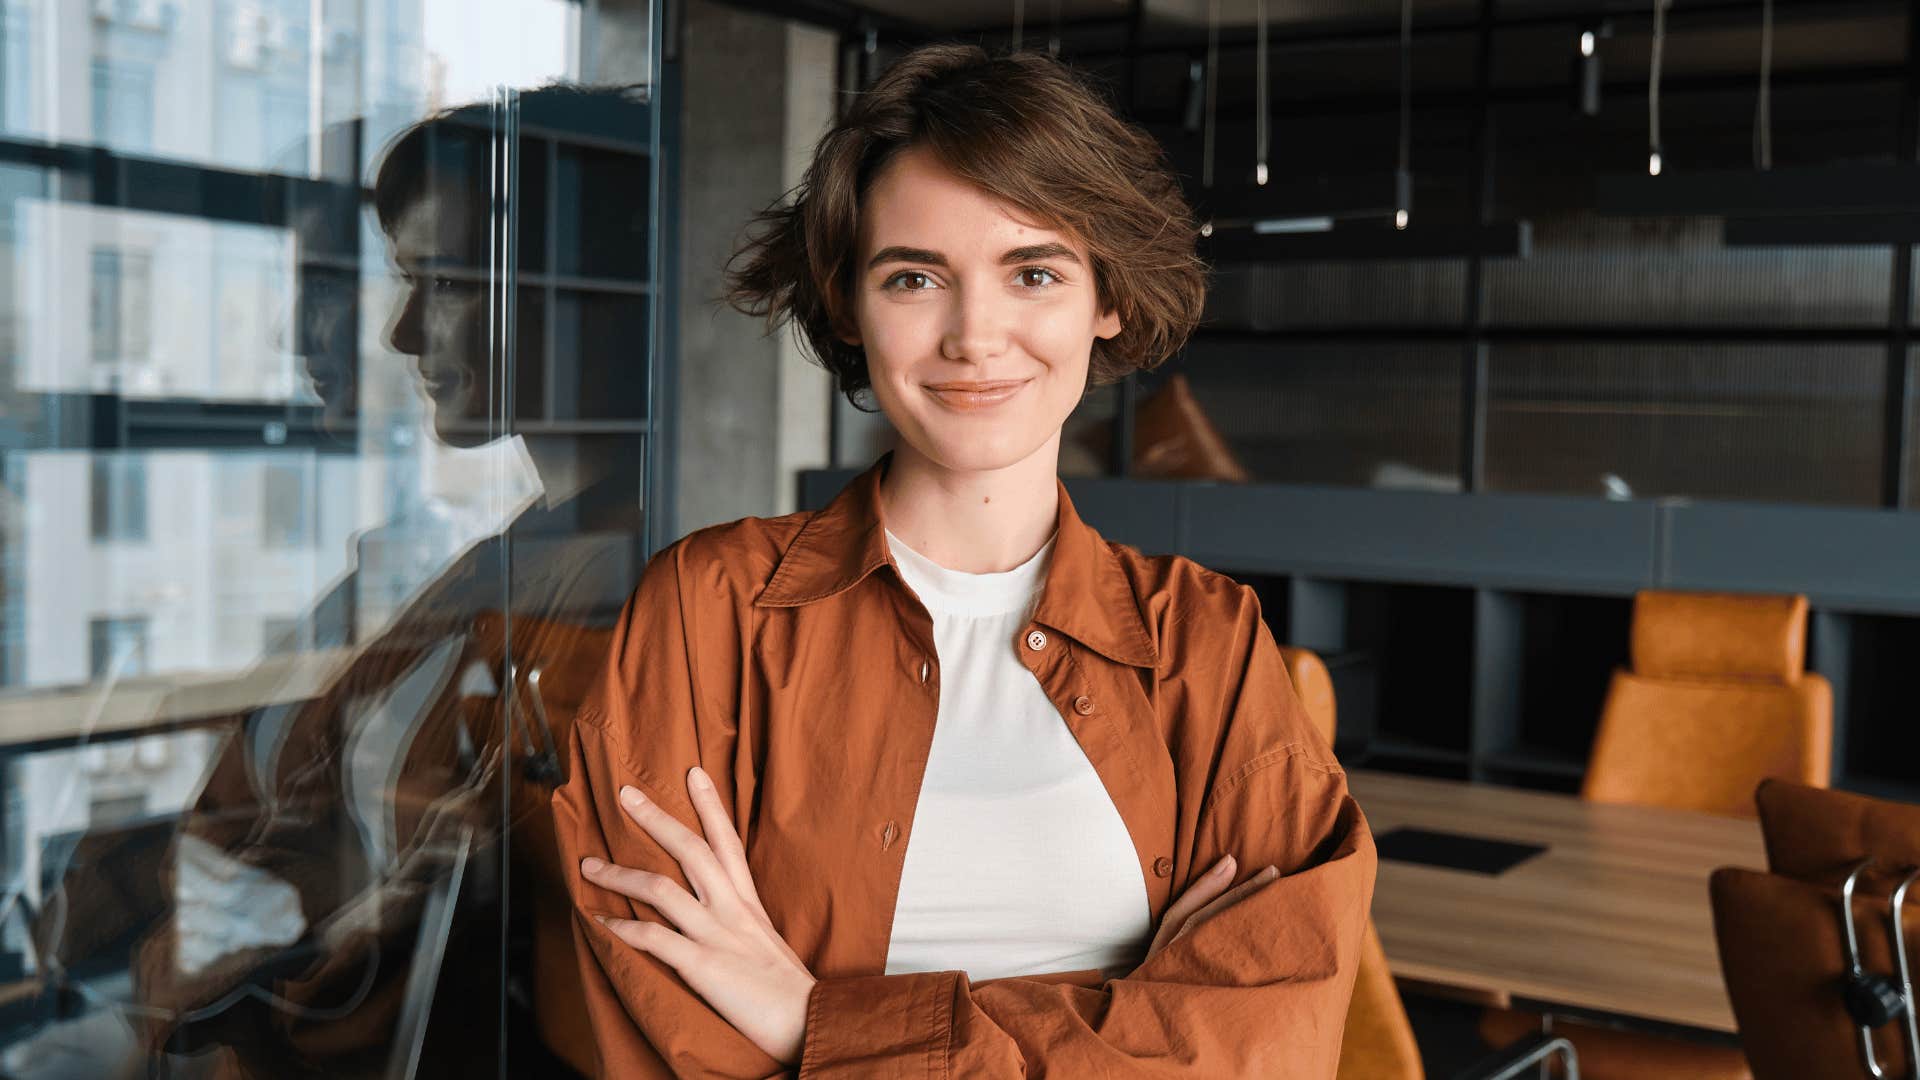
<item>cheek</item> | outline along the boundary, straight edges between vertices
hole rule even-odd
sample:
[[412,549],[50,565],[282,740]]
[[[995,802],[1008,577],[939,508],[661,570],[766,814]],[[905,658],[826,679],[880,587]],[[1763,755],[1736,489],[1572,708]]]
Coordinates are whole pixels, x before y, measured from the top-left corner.
[[437,297],[427,307],[427,323],[431,344],[447,347],[464,346],[477,336],[484,322],[485,311],[483,297]]
[[1071,376],[1087,368],[1094,339],[1092,314],[1078,305],[1062,305],[1057,308],[1038,310],[1025,323],[1023,341],[1026,351],[1052,368],[1055,376]]
[[880,373],[904,369],[926,357],[939,355],[942,317],[937,303],[925,302],[916,304],[864,304],[860,314],[860,329],[869,363],[879,381]]

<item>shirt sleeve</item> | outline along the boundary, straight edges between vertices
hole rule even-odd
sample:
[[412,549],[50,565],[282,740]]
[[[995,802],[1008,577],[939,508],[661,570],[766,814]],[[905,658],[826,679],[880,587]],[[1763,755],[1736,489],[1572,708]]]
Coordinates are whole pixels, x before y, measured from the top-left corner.
[[[661,874],[690,889],[680,865],[628,819],[616,801],[620,785],[632,782],[696,833],[702,830],[680,776],[660,775],[666,763],[702,764],[713,776],[731,815],[731,757],[736,741],[729,726],[696,724],[697,687],[691,672],[690,634],[681,589],[685,543],[667,546],[651,559],[620,617],[603,673],[584,699],[575,722],[567,780],[552,796],[559,863],[572,899],[576,952],[602,1077],[678,1075],[735,1078],[786,1076],[792,1073],[739,1032],[689,987],[672,967],[622,941],[591,917],[596,914],[670,924],[650,906],[587,883],[577,868],[586,856]],[[648,748],[643,760],[635,760],[625,748],[637,744]],[[608,731],[614,722],[637,730]]]
[[1235,855],[1240,881],[1272,863],[1282,875],[1180,937],[1127,976],[1093,987],[1016,976],[973,986],[963,971],[820,979],[810,999],[801,1074],[802,1078],[1021,1077],[1034,1073],[1175,1078],[1235,1076],[1334,1077],[1377,865],[1372,838],[1340,768],[1301,707],[1253,591],[1241,585],[1237,611],[1220,642],[1221,682],[1193,700],[1220,703],[1218,764],[1205,773],[1206,794],[1174,897],[1226,852]]

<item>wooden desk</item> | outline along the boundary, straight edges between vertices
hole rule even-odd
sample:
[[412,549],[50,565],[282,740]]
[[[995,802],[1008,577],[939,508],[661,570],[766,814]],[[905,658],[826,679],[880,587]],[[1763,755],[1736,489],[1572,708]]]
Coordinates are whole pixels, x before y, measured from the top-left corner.
[[1589,803],[1577,797],[1352,769],[1349,784],[1376,835],[1405,826],[1549,846],[1548,850],[1497,876],[1382,860],[1373,905],[1374,919],[1394,975],[1431,984],[1720,1033],[1737,1030],[1718,964],[1707,882],[1712,869],[1725,865],[1765,867],[1758,822],[1682,811]]

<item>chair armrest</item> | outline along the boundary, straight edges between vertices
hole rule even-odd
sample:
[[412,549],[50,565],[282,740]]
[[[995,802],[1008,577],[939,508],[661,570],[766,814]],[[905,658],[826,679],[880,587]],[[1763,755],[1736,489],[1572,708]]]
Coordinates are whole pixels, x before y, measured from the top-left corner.
[[1557,1054],[1563,1057],[1565,1080],[1579,1080],[1577,1054],[1573,1045],[1567,1038],[1544,1033],[1530,1036],[1481,1059],[1455,1076],[1454,1080],[1514,1080]]

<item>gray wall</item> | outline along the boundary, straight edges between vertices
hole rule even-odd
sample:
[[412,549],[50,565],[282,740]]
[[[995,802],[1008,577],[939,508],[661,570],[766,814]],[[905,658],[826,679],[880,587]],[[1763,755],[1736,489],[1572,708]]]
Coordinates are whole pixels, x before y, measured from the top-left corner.
[[775,201],[798,176],[808,150],[832,115],[835,44],[831,34],[700,0],[684,8],[683,38],[680,353],[677,366],[679,404],[675,419],[677,475],[676,533],[746,516],[779,514],[794,508],[794,470],[826,464],[830,395],[825,373],[800,357],[785,333],[766,337],[761,323],[714,301],[724,290],[723,268],[753,213]]

